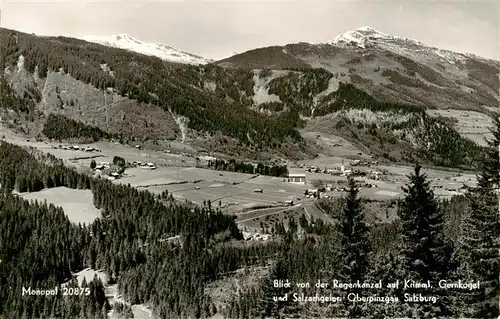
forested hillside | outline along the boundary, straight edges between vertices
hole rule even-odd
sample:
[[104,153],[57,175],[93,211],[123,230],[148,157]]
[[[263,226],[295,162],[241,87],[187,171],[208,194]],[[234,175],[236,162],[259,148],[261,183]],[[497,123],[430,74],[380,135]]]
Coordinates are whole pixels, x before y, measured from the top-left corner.
[[[234,223],[233,217],[223,215],[218,211],[178,204],[170,200],[163,202],[151,193],[139,191],[131,187],[114,185],[109,181],[91,178],[63,166],[62,162],[50,156],[38,155],[38,159],[30,152],[2,141],[0,148],[0,180],[2,186],[0,236],[0,268],[0,314],[5,318],[15,318],[23,315],[32,318],[48,315],[60,318],[75,318],[83,311],[91,311],[92,315],[102,315],[103,300],[85,300],[92,305],[100,301],[99,307],[88,308],[84,303],[78,303],[68,309],[64,304],[75,302],[56,298],[45,298],[41,296],[19,297],[23,286],[35,289],[50,289],[70,278],[70,274],[85,267],[105,270],[116,280],[127,299],[134,303],[152,303],[161,317],[176,317],[182,315],[206,315],[211,302],[202,294],[205,283],[217,278],[218,274],[258,262],[265,263],[274,246],[240,248],[226,247],[223,242],[232,238],[241,240],[241,234]],[[29,203],[10,193],[13,189],[20,192],[59,186],[91,190],[94,195],[94,204],[103,211],[102,217],[89,226],[71,224],[60,208],[44,203]],[[183,245],[179,247],[164,240],[175,235],[184,236]]]
[[476,144],[472,141],[460,135],[446,119],[428,116],[423,106],[384,102],[379,101],[368,94],[356,88],[351,84],[340,84],[339,89],[323,98],[314,111],[319,117],[309,122],[306,130],[321,132],[342,136],[353,143],[369,150],[373,154],[387,159],[392,162],[409,163],[417,162],[439,166],[469,169],[477,167],[479,159],[483,156],[484,148]]
[[[184,66],[166,62],[156,58],[70,38],[59,37],[55,38],[39,37],[5,29],[0,29],[0,43],[2,43],[2,55],[0,59],[0,68],[15,70],[21,56],[24,69],[42,79],[46,77],[49,71],[62,72],[102,90],[112,87],[121,95],[142,103],[157,105],[189,119],[188,126],[195,130],[212,134],[219,132],[227,136],[235,138],[247,145],[259,145],[264,147],[283,142],[288,138],[299,143],[301,138],[296,129],[298,114],[291,113],[270,118],[260,114],[244,106],[244,101],[228,101],[202,89],[206,73],[211,74],[211,68],[219,68],[211,66],[204,67]],[[28,110],[32,105],[31,98],[22,101],[24,105],[15,107],[18,110]],[[11,103],[2,104],[12,108]],[[232,92],[227,87],[228,93]]]
[[[482,111],[498,102],[498,94],[492,91],[498,82],[498,68],[489,61],[468,59],[456,64],[462,73],[447,73],[445,66],[422,59],[418,61],[382,50],[303,44],[257,49],[216,63],[200,66],[174,64],[149,56],[65,37],[42,37],[0,28],[0,123],[41,139],[95,141],[112,138],[121,142],[170,140],[189,135],[210,152],[219,152],[214,143],[233,148],[232,160],[210,160],[209,169],[285,177],[289,168],[275,164],[250,164],[240,153],[294,158],[315,155],[312,145],[299,132],[339,136],[376,158],[394,163],[416,163],[475,170],[479,172],[478,186],[448,200],[439,200],[420,165],[406,179],[403,199],[384,203],[397,211],[396,218],[381,222],[359,194],[360,184],[350,177],[345,197],[319,200],[314,207],[333,223],[297,211],[281,212],[286,219],[261,224],[261,231],[270,237],[268,241],[244,240],[246,231],[238,216],[225,214],[208,200],[201,205],[174,200],[172,188],[159,195],[81,173],[50,154],[0,141],[0,319],[77,318],[107,318],[110,310],[127,314],[133,305],[145,305],[157,319],[191,318],[376,318],[399,317],[424,318],[498,318],[499,268],[498,210],[500,121],[495,119],[494,139],[484,148],[461,136],[447,119],[428,115],[427,108],[455,107]],[[72,224],[65,210],[50,203],[24,200],[23,195],[58,187],[90,192],[100,216],[90,224]],[[298,282],[383,282],[380,290],[274,286],[275,280]],[[81,296],[61,296],[23,295],[23,289],[52,289],[63,286],[84,288]],[[79,284],[73,274],[85,269],[104,272],[110,281],[106,284],[97,277]],[[477,289],[445,289],[436,284],[441,280],[481,283]],[[124,303],[111,305],[105,294],[106,286],[115,284]],[[434,284],[430,288],[394,286],[387,284],[410,279]],[[332,297],[339,301],[293,301],[293,294]],[[114,153],[113,164],[124,167],[127,156]],[[376,298],[376,302],[350,302],[353,293],[359,298]],[[422,296],[427,302],[409,302],[405,294]]]
[[296,69],[305,70],[323,69],[332,74],[335,82],[349,83],[383,101],[422,105],[434,109],[447,109],[474,110],[487,113],[498,107],[499,97],[498,91],[500,70],[498,61],[435,48],[414,40],[385,34],[369,28],[345,32],[346,36],[338,41],[332,41],[325,43],[297,43],[253,49],[224,59],[215,63],[226,68],[287,70]]
[[[286,227],[278,222],[270,230],[277,239],[265,244],[236,245],[243,238],[232,217],[213,210],[210,205],[200,208],[184,203],[178,204],[165,194],[158,196],[123,185],[114,185],[109,181],[80,174],[64,166],[60,160],[31,149],[24,149],[4,142],[0,143],[0,216],[0,318],[76,318],[85,317],[104,318],[109,306],[103,296],[103,285],[98,279],[81,285],[90,288],[90,295],[77,297],[20,296],[23,287],[50,289],[70,279],[70,274],[86,267],[104,270],[118,286],[126,301],[132,304],[149,304],[158,318],[205,318],[217,313],[227,318],[285,317],[295,315],[310,318],[341,316],[371,318],[389,316],[497,318],[498,314],[498,230],[497,203],[494,194],[495,180],[490,178],[494,173],[488,163],[499,155],[492,141],[490,151],[482,160],[480,185],[465,196],[458,196],[441,203],[436,199],[425,176],[418,165],[405,186],[405,199],[398,203],[398,219],[390,224],[368,224],[365,220],[365,209],[357,191],[358,185],[351,178],[347,197],[322,204],[338,223],[330,225],[303,217],[298,221],[292,218]],[[102,209],[102,217],[88,225],[71,224],[62,210],[46,203],[29,203],[11,192],[35,191],[58,186],[92,190],[95,207]],[[254,266],[270,267],[268,274],[253,288],[243,289],[237,297],[218,307],[205,289],[208,284],[221,279],[240,268],[250,272]],[[382,280],[385,288],[375,292],[382,302],[354,304],[346,301],[350,292],[367,297],[367,290],[311,289],[275,287],[270,284],[279,279],[306,282],[339,280],[345,282]],[[481,287],[471,291],[451,289],[388,288],[387,283],[409,278],[418,281],[481,281]],[[275,301],[273,297],[293,293],[329,295],[344,299],[336,303],[299,303],[290,301]],[[436,302],[416,303],[405,300],[408,293],[437,298]],[[180,234],[181,242],[165,240]],[[500,122],[497,122],[497,139],[500,135]]]
[[88,139],[92,141],[97,141],[102,138],[109,138],[113,137],[112,135],[107,133],[103,131],[98,128],[87,125],[67,118],[61,115],[50,114],[47,118],[42,131],[45,136],[49,138],[54,139],[60,140],[72,138],[84,138]]
[[[225,69],[217,65],[189,66],[166,62],[157,58],[65,37],[40,37],[0,28],[2,51],[0,66],[8,72],[0,79],[0,106],[26,116],[26,122],[19,121],[8,112],[5,117],[11,126],[22,125],[22,132],[28,132],[33,124],[39,123],[39,133],[53,139],[78,138],[97,139],[113,137],[126,141],[173,139],[178,128],[172,117],[182,120],[196,137],[201,139],[213,137],[212,148],[221,143],[223,150],[235,154],[243,147],[256,158],[262,154],[279,154],[294,158],[316,154],[297,131],[316,119],[352,109],[368,110],[377,114],[388,112],[403,118],[409,114],[415,119],[399,127],[412,140],[399,143],[401,136],[377,122],[363,124],[365,128],[361,130],[348,115],[345,120],[332,120],[329,130],[334,129],[335,133],[389,160],[408,163],[420,162],[439,166],[462,167],[473,166],[480,149],[456,133],[454,128],[439,119],[425,116],[425,105],[382,101],[362,90],[356,85],[343,83],[343,76],[323,68],[291,66],[286,70],[254,70],[233,68]],[[69,93],[60,93],[68,80],[75,89]],[[110,115],[103,105],[112,101],[116,105]],[[409,132],[418,123],[419,133]],[[336,125],[345,125],[348,129],[338,129]],[[90,85],[94,91],[79,86]],[[428,141],[438,141],[429,148]],[[112,88],[114,93],[109,94],[107,88]],[[266,102],[266,96],[274,99]]]
[[[317,154],[313,146],[306,143],[298,129],[310,130],[308,125],[316,119],[327,118],[329,125],[316,131],[331,131],[378,156],[394,162],[413,163],[418,160],[422,163],[450,167],[474,167],[481,149],[456,133],[455,129],[440,119],[426,116],[424,105],[379,100],[352,84],[343,83],[342,76],[321,68],[291,66],[286,70],[273,70],[225,69],[217,65],[189,66],[166,62],[157,58],[65,37],[40,37],[0,28],[2,51],[0,66],[8,71],[0,80],[0,106],[25,115],[26,121],[20,121],[8,112],[5,117],[13,127],[20,125],[24,133],[30,131],[30,126],[39,122],[39,133],[53,139],[77,138],[91,140],[113,137],[124,141],[169,140],[175,138],[177,121],[183,121],[197,139],[213,138],[212,148],[220,144],[221,151],[236,155],[244,149],[248,156],[258,157],[265,153],[297,158]],[[394,117],[405,118],[410,116],[411,120],[389,127],[379,121],[363,123],[342,112],[350,110],[366,110],[378,114],[390,113]],[[76,89],[70,93],[61,94],[61,88],[68,80]],[[117,105],[110,114],[101,104],[111,103]],[[133,105],[115,101],[115,92],[122,100],[135,101]],[[78,86],[76,82],[94,87],[95,92]],[[54,92],[48,94],[46,86],[55,86]],[[108,96],[108,88],[112,88],[114,93]],[[340,115],[329,121],[329,115]],[[204,139],[198,145],[208,145]]]

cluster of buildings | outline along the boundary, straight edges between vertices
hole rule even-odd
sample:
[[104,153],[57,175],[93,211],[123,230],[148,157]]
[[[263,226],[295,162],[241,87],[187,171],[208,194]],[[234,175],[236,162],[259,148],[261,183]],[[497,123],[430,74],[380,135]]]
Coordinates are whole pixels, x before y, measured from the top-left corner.
[[95,169],[98,170],[103,170],[107,168],[110,168],[110,163],[108,162],[101,162],[101,163],[96,165]]
[[142,163],[141,161],[133,161],[132,164],[143,169],[146,169],[153,170],[157,168],[155,164],[150,162],[146,163]]
[[[326,168],[322,169],[318,167],[312,165],[308,167],[302,164],[299,167],[310,173],[320,173],[327,174],[335,176],[348,176],[352,175],[357,176],[368,176],[375,180],[379,180],[383,174],[382,172],[376,171],[367,172],[361,169],[357,169],[347,168],[342,161],[341,167],[330,168]],[[296,184],[300,184],[304,185],[307,184],[306,175],[305,173],[295,173],[289,173],[287,178],[287,182]],[[376,161],[367,161],[355,160],[348,165],[355,167],[356,166],[370,166],[377,163]]]
[[[324,194],[326,195],[322,195],[323,193],[328,192],[345,192],[349,189],[346,187],[341,186],[337,186],[330,184],[329,184],[325,187],[309,189],[305,190],[304,195],[308,198],[328,198],[331,196]],[[379,187],[375,184],[369,183],[364,183],[362,184],[358,184],[358,189],[360,190],[364,188],[372,188]]]
[[56,146],[51,147],[55,149],[72,150],[89,152],[100,152],[102,151],[96,148],[87,146],[88,147],[81,147],[77,145],[70,146],[64,145],[59,145],[57,146]]
[[[101,163],[96,165],[94,169],[97,171],[103,171],[106,169],[111,169],[111,164],[108,162],[101,162]],[[111,180],[113,180],[117,179],[121,177],[121,174],[115,171],[110,171],[112,172],[106,173],[108,174],[107,178]]]
[[[346,168],[343,162],[339,168],[326,168],[322,169],[318,167],[312,165],[308,167],[306,167],[302,164],[298,167],[306,169],[305,170],[305,171],[313,173],[321,173],[339,176],[347,176],[353,173],[353,170]],[[359,162],[358,160],[357,160],[352,163],[351,164]],[[356,167],[357,164],[352,165]]]

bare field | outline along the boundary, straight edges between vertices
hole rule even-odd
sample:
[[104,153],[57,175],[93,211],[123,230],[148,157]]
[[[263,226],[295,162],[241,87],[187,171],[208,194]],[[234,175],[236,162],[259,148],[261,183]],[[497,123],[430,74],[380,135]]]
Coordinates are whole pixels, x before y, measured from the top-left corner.
[[36,200],[40,202],[46,201],[60,207],[62,207],[69,220],[74,223],[82,223],[89,224],[91,223],[100,216],[100,212],[93,204],[93,196],[90,190],[84,190],[72,189],[64,187],[57,187],[55,188],[45,189],[39,192],[25,193],[19,195],[28,200]]
[[308,200],[301,201],[293,206],[284,207],[264,208],[244,212],[236,213],[237,217],[236,221],[240,228],[249,231],[260,232],[261,226],[261,221],[264,226],[272,226],[274,222],[280,221],[284,223],[286,228],[291,217],[296,218],[296,222],[303,214],[310,221],[320,219],[329,225],[336,222],[329,216],[316,207],[313,200],[306,199]]
[[297,221],[304,212],[301,207],[289,207],[287,208],[274,209],[266,210],[261,210],[252,212],[252,217],[248,216],[242,216],[237,222],[240,228],[242,228],[259,233],[261,232],[261,225],[270,229],[277,222],[282,222],[286,228],[288,225],[288,220],[292,217]]
[[236,222],[239,223],[244,223],[260,218],[268,216],[283,214],[296,209],[296,207],[277,207],[275,208],[270,208],[258,209],[246,212],[238,213]]
[[229,172],[221,172],[213,170],[204,169],[193,167],[174,167],[170,166],[161,167],[161,166],[154,170],[143,169],[138,167],[134,168],[130,168],[126,171],[128,176],[119,180],[125,183],[129,183],[133,186],[143,186],[161,184],[165,184],[186,181],[191,182],[200,181],[200,180],[213,182],[212,184],[220,183],[225,184],[240,183],[252,177],[253,175]]

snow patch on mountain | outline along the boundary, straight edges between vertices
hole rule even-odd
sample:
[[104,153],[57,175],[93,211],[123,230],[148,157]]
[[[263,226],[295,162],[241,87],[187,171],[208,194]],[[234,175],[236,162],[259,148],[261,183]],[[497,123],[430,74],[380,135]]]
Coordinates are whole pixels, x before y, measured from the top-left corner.
[[364,26],[356,29],[348,31],[335,37],[332,41],[326,42],[329,44],[339,46],[343,46],[356,45],[362,48],[369,46],[369,45],[385,41],[402,41],[416,45],[425,46],[424,44],[418,41],[408,38],[393,36],[374,29],[368,26]]
[[373,47],[377,47],[401,55],[413,58],[419,57],[422,58],[430,58],[437,59],[449,63],[453,65],[458,62],[463,62],[471,54],[464,54],[428,46],[421,42],[410,38],[390,35],[366,26],[348,31],[335,37],[332,41],[327,42],[327,44],[345,48],[354,47],[365,49]]
[[138,40],[127,34],[117,34],[119,35],[105,36],[97,36],[87,35],[80,38],[83,40],[100,44],[111,47],[132,51],[143,54],[158,57],[166,61],[178,63],[198,65],[213,62],[213,60],[174,48],[165,44],[157,43],[149,43]]

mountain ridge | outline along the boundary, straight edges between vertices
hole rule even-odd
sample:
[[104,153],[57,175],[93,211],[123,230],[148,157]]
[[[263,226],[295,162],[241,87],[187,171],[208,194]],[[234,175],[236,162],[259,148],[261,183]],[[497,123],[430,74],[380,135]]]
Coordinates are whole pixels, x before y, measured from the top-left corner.
[[280,70],[293,69],[322,68],[333,74],[337,82],[352,83],[376,97],[390,101],[424,105],[430,108],[471,110],[490,113],[489,109],[497,108],[500,101],[498,89],[499,85],[499,62],[469,54],[458,53],[428,46],[417,40],[389,35],[368,27],[362,27],[344,33],[327,42],[312,44],[303,42],[255,49],[215,62],[221,67],[228,68],[263,69]]
[[[391,161],[406,162],[419,158],[425,161],[448,166],[470,166],[474,159],[474,148],[449,125],[425,114],[426,110],[452,108],[488,111],[481,104],[481,99],[493,106],[496,97],[483,94],[488,91],[482,73],[474,73],[469,80],[478,90],[473,94],[454,95],[449,69],[439,73],[432,67],[392,52],[370,49],[341,48],[326,44],[314,45],[303,43],[254,50],[257,56],[235,56],[224,62],[196,65],[172,63],[158,58],[77,39],[61,37],[38,37],[0,28],[0,41],[4,55],[0,65],[5,71],[5,87],[13,93],[5,97],[7,110],[1,118],[27,126],[30,132],[43,132],[40,127],[51,113],[93,126],[110,135],[122,135],[124,139],[132,142],[177,139],[182,135],[181,142],[194,143],[206,150],[250,158],[271,158],[279,156],[296,159],[317,154],[314,141],[308,141],[300,134],[312,121],[333,116],[336,121],[320,121],[313,127],[316,133],[332,132],[358,145],[364,145],[376,156],[382,156]],[[366,117],[375,119],[361,122],[350,109],[366,110]],[[378,117],[401,118],[406,120],[396,126],[385,123]],[[24,122],[12,115],[11,110],[24,114]],[[111,112],[109,122],[104,116],[106,108]],[[440,144],[429,144],[438,135]],[[112,100],[106,88],[113,88]],[[176,119],[182,119],[182,129]],[[494,76],[497,69],[489,69]],[[462,151],[455,150],[459,144]],[[453,157],[454,152],[462,156]]]
[[97,43],[111,47],[133,51],[139,53],[158,57],[163,60],[171,62],[197,65],[210,63],[214,61],[214,60],[193,54],[189,52],[177,49],[171,46],[161,43],[150,43],[139,40],[126,33],[122,33],[109,36],[101,36],[85,35],[80,38],[85,41]]
[[332,40],[325,43],[336,46],[354,45],[364,49],[366,45],[372,46],[375,45],[380,45],[387,49],[392,49],[384,42],[405,42],[410,45],[417,46],[416,50],[429,49],[434,51],[438,55],[446,59],[452,57],[458,60],[468,57],[489,61],[493,61],[498,62],[498,60],[484,57],[471,53],[454,51],[449,49],[444,49],[429,45],[413,38],[391,35],[380,31],[368,26],[365,26],[347,31],[337,36]]

